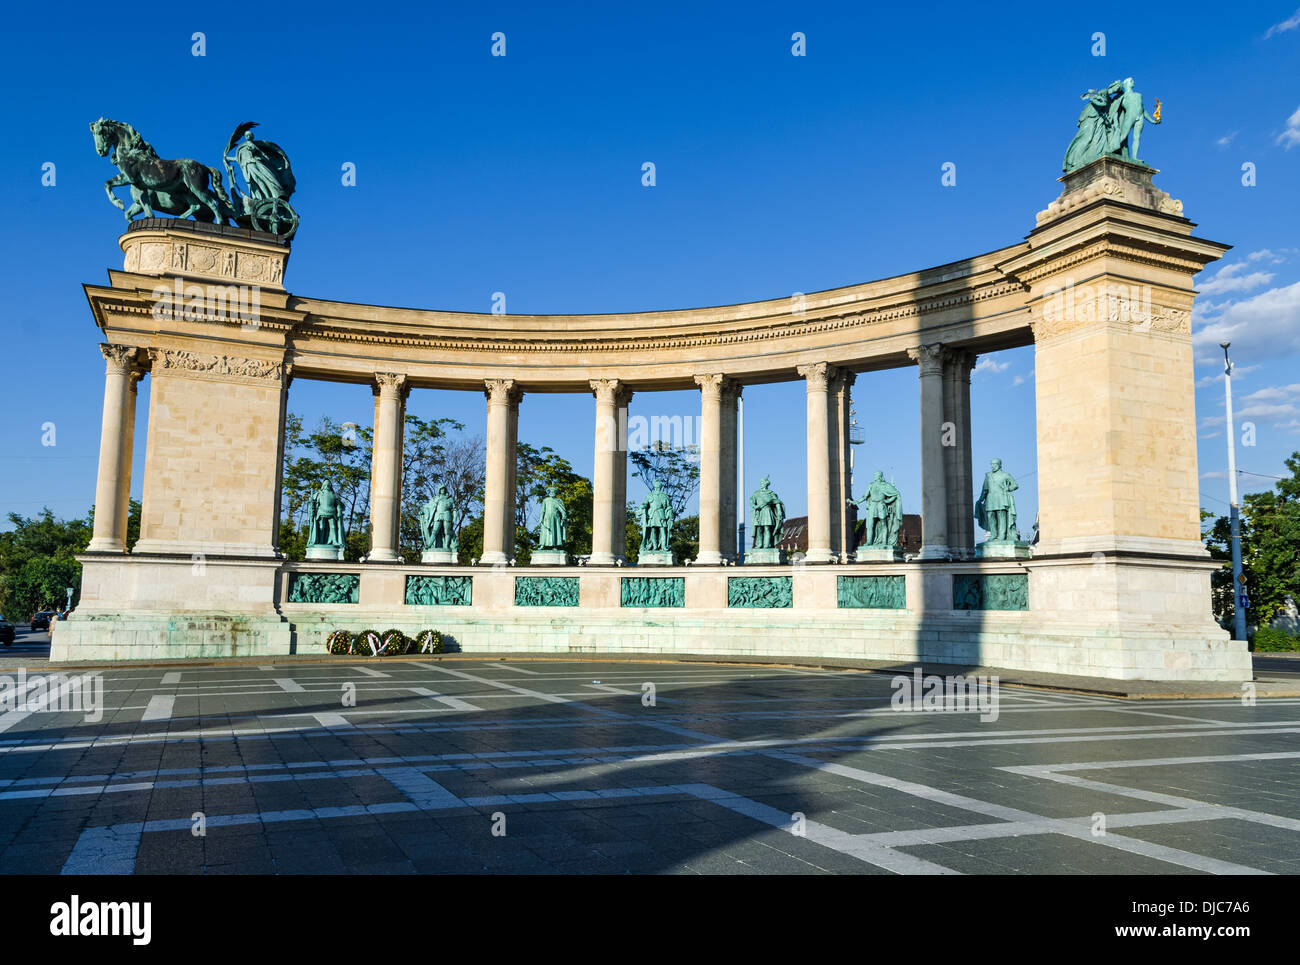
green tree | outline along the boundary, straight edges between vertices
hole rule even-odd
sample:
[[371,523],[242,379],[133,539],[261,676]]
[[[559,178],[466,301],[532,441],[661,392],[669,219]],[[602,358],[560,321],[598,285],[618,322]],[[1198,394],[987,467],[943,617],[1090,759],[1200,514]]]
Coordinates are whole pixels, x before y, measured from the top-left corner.
[[630,475],[641,480],[648,490],[653,490],[657,481],[670,498],[675,518],[681,518],[699,486],[699,446],[673,446],[660,440],[650,444],[646,449],[629,451],[629,457],[635,469]]
[[371,429],[353,424],[338,424],[327,416],[321,418],[314,433],[304,431],[301,417],[290,412],[286,417],[281,536],[280,550],[290,559],[302,560],[305,556],[308,496],[325,480],[332,484],[342,503],[346,560],[359,560],[369,549],[369,496],[373,434]]
[[[93,534],[93,511],[84,519],[59,520],[48,508],[31,518],[12,513],[7,516],[14,529],[0,534],[0,612],[6,613],[12,620],[27,621],[33,613],[43,609],[63,609],[67,602],[66,588],[73,587],[73,607],[79,600],[81,566],[74,557],[85,550]],[[132,500],[128,517],[129,542],[132,546],[139,532],[140,502]]]
[[[1291,475],[1279,480],[1270,491],[1244,495],[1240,516],[1243,574],[1250,607],[1247,611],[1247,622],[1254,626],[1267,626],[1284,607],[1288,597],[1300,600],[1300,485],[1300,452],[1295,452],[1284,462]],[[1224,561],[1221,569],[1212,574],[1212,603],[1215,616],[1227,626],[1235,619],[1236,594],[1232,585],[1230,516],[1216,517],[1203,511],[1201,519],[1215,518],[1205,535],[1206,544],[1213,559]]]

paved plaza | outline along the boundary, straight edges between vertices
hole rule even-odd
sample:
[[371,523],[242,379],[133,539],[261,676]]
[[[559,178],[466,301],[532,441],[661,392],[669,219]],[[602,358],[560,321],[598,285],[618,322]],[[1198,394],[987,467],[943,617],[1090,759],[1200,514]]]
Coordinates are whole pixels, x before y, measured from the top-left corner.
[[890,674],[731,665],[409,658],[359,662],[123,667],[103,672],[105,713],[97,723],[77,713],[11,711],[0,715],[0,873],[883,873],[1250,874],[1300,872],[1300,700],[1127,700],[1003,686],[994,721],[977,712],[904,712],[892,708]]

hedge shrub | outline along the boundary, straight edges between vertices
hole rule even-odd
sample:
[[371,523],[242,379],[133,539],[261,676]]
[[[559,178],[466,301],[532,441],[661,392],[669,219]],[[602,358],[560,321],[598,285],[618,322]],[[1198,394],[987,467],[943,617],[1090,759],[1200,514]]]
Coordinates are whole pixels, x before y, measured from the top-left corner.
[[1262,627],[1256,630],[1253,640],[1255,652],[1293,652],[1300,651],[1300,638],[1281,629],[1269,627]]

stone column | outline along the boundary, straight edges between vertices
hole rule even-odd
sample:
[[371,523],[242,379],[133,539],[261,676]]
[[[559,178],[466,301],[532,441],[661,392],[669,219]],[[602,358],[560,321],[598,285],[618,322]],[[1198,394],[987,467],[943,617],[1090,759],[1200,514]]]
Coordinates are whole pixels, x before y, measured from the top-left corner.
[[723,470],[722,466],[723,428],[723,390],[727,379],[721,374],[694,375],[695,382],[700,386],[702,421],[700,436],[699,543],[696,564],[717,565],[721,563],[723,546],[722,531]]
[[831,385],[830,398],[830,430],[832,434],[830,467],[832,494],[832,548],[841,563],[853,560],[856,548],[854,540],[854,515],[849,504],[852,498],[850,426],[851,422],[851,388],[856,378],[856,373],[840,370]]
[[970,374],[976,359],[975,354],[964,350],[951,350],[944,361],[944,386],[943,413],[945,425],[943,434],[945,479],[948,501],[948,541],[954,557],[958,559],[974,558],[973,481],[970,406]]
[[513,379],[485,379],[485,393],[487,400],[487,442],[483,550],[480,562],[488,565],[506,563],[514,554],[514,495],[516,468],[514,436],[517,431],[517,405],[520,394]]
[[87,552],[125,553],[126,522],[133,444],[133,427],[135,415],[136,386],[140,373],[136,363],[137,349],[129,346],[101,344],[100,349],[106,360],[106,372],[93,533]]
[[729,379],[724,382],[721,393],[720,528],[720,554],[724,560],[732,562],[736,561],[738,542],[738,509],[737,496],[738,440],[737,416],[738,404],[743,388],[739,383]]
[[625,502],[626,480],[626,408],[632,392],[619,379],[599,379],[589,381],[596,401],[594,468],[593,475],[593,521],[592,550],[588,565],[612,565],[625,556],[625,511],[621,497]]
[[408,389],[406,375],[378,372],[375,377],[375,391],[378,401],[373,444],[373,474],[371,484],[371,550],[367,557],[367,562],[390,562],[399,560],[397,539],[402,463],[402,428],[404,421],[404,404]]
[[627,437],[628,429],[628,409],[633,394],[632,389],[622,386],[616,396],[616,406],[618,454],[615,463],[615,495],[613,509],[614,514],[612,542],[614,555],[617,561],[626,562],[627,522],[626,505],[627,501],[628,453]]
[[288,396],[292,380],[293,363],[286,363],[283,368],[283,376],[281,386],[275,481],[275,502],[272,544],[279,556],[280,552],[280,531],[283,514],[283,481],[286,439],[286,424]]
[[920,559],[947,559],[951,553],[948,544],[948,501],[945,475],[944,438],[943,376],[946,350],[941,343],[908,348],[908,356],[918,363],[920,376],[920,395],[922,478],[922,520],[923,534]]
[[834,367],[822,362],[798,366],[797,372],[805,378],[807,399],[807,459],[808,545],[805,559],[806,563],[826,563],[832,561],[831,524],[831,505],[829,399],[829,381],[837,375]]

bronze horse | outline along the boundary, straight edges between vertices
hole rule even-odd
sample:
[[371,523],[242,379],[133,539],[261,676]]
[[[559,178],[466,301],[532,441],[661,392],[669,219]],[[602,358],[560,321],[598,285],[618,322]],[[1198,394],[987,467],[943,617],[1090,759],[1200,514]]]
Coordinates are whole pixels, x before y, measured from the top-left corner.
[[[224,224],[237,216],[223,192],[222,176],[219,170],[192,159],[163,160],[130,124],[103,118],[90,124],[97,154],[108,157],[119,168],[119,174],[105,182],[105,189],[111,202],[124,212],[128,221],[141,212],[152,218],[159,212],[184,218],[193,216],[197,221]],[[117,186],[130,186],[133,202],[129,209],[112,191]]]

